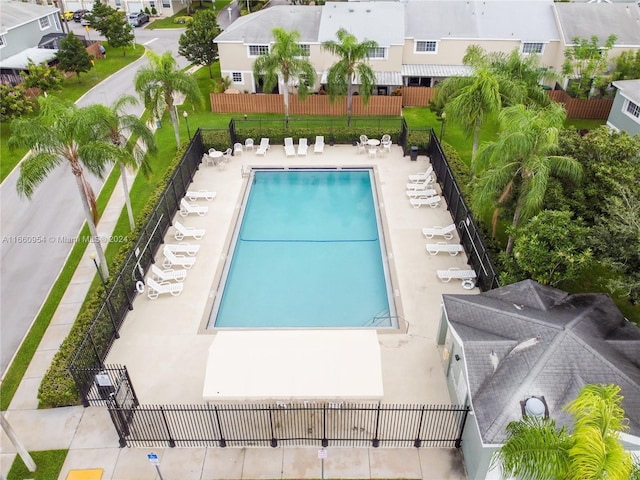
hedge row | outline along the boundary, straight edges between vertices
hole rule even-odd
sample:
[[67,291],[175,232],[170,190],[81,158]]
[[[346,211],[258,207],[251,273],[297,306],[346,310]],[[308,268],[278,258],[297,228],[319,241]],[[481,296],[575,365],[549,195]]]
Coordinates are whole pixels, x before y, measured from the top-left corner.
[[[69,372],[69,367],[76,351],[87,333],[105,300],[105,292],[101,286],[86,299],[76,320],[68,335],[62,343],[40,385],[38,394],[39,408],[49,408],[76,405],[80,404],[80,396],[74,381]],[[110,263],[110,272],[117,272],[121,270],[139,238],[143,227],[147,222],[163,192],[168,184],[183,156],[186,147],[182,147],[178,150],[168,166],[165,175],[158,184],[153,194],[150,195],[145,206],[137,217],[137,225],[134,231],[127,236],[127,241],[122,243],[118,252]],[[116,276],[112,275],[106,282],[108,289]]]

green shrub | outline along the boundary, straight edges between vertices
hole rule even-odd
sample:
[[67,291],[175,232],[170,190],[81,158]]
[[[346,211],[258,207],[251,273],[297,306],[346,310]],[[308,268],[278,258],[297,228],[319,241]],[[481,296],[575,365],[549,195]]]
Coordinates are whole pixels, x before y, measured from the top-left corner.
[[[105,298],[105,291],[99,287],[84,303],[82,309],[68,335],[62,343],[40,385],[38,394],[39,408],[49,408],[76,405],[80,403],[80,395],[68,369],[73,358],[82,341],[98,314]],[[165,175],[158,184],[154,193],[150,195],[145,206],[136,220],[137,224],[136,228],[121,245],[110,266],[110,271],[117,272],[122,269],[128,256],[134,248],[143,227],[147,222],[183,155],[186,147],[182,147],[175,155]],[[100,339],[110,329],[98,324],[93,333],[100,349]],[[116,276],[115,274],[105,281],[108,289]],[[112,299],[116,302],[121,300],[116,296]]]
[[151,10],[151,14],[155,16],[156,14],[157,16],[157,9],[154,7],[152,7]]
[[194,20],[193,19],[191,16],[177,16],[179,17],[175,17],[174,22],[176,24],[185,24],[190,22]]

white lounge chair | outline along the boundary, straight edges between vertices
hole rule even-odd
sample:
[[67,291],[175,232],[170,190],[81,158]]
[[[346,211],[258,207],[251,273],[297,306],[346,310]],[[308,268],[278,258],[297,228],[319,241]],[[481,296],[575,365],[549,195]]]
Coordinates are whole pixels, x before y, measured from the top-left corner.
[[194,201],[201,199],[205,199],[211,202],[216,196],[216,192],[213,192],[205,190],[201,190],[197,191],[187,191],[186,196],[189,200]]
[[434,244],[426,244],[426,248],[427,252],[431,255],[436,255],[443,252],[447,253],[451,256],[455,256],[464,251],[462,244],[449,244],[445,242],[439,242]]
[[433,175],[433,167],[429,166],[425,172],[412,175],[409,175],[409,181],[413,183],[425,183],[423,182],[432,183],[434,180]]
[[264,156],[266,154],[270,147],[269,142],[269,138],[264,138],[264,136],[261,140],[260,145],[259,145],[257,150],[256,151],[256,155],[262,155]]
[[179,296],[183,289],[183,283],[179,282],[178,283],[162,282],[159,283],[152,278],[148,277],[147,280],[147,286],[149,287],[148,294],[149,299],[156,299],[161,294],[169,293],[173,296]]
[[180,201],[180,212],[179,212],[181,216],[185,217],[190,214],[196,214],[200,216],[204,216],[208,211],[208,206],[201,206],[193,204],[189,204],[183,197]]
[[175,221],[174,224],[176,231],[174,236],[176,240],[180,241],[184,239],[190,237],[199,240],[203,237],[207,230],[184,226],[179,221]]
[[300,138],[298,147],[297,151],[297,155],[300,156],[305,156],[307,155],[308,145],[307,138]]
[[243,151],[243,144],[238,142],[234,144],[233,151],[234,156],[237,155],[242,155]]
[[448,282],[452,279],[458,279],[462,280],[462,284],[463,288],[467,289],[471,289],[475,287],[475,280],[478,276],[474,270],[462,270],[456,267],[452,267],[446,270],[437,270],[437,275],[444,283]]
[[179,266],[188,269],[192,267],[195,263],[196,259],[195,257],[188,257],[183,255],[177,254],[172,251],[164,246],[163,253],[165,257],[163,263],[163,267],[168,269],[174,266]]
[[285,153],[287,157],[292,156],[296,156],[296,153],[295,148],[293,142],[293,138],[291,137],[286,137],[284,140],[284,145]]
[[430,185],[432,182],[428,180],[425,180],[425,181],[417,183],[409,183],[406,185],[406,189],[409,190],[422,190],[432,188],[434,188]]
[[245,140],[245,149],[248,150],[254,150],[254,143],[252,138],[248,138],[246,139]]
[[200,245],[196,245],[190,244],[186,242],[183,242],[179,244],[165,244],[164,249],[169,250],[175,254],[186,254],[189,256],[194,256],[199,252]]
[[316,136],[314,147],[314,153],[323,153],[324,145],[324,136]]
[[418,208],[422,206],[428,206],[432,208],[435,208],[439,206],[441,199],[442,198],[438,195],[426,198],[410,198],[410,203],[414,208]]
[[429,228],[426,227],[422,229],[423,236],[428,239],[434,238],[436,236],[441,236],[446,239],[449,240],[453,238],[453,232],[455,232],[455,224],[451,224],[444,227],[438,226],[433,227]]
[[432,197],[438,194],[436,190],[434,189],[426,189],[422,190],[410,190],[406,191],[406,195],[410,198],[425,198]]
[[182,282],[186,277],[187,272],[186,269],[175,270],[171,269],[164,269],[159,268],[156,264],[152,264],[151,267],[152,278],[157,281],[166,282],[171,281],[175,281]]

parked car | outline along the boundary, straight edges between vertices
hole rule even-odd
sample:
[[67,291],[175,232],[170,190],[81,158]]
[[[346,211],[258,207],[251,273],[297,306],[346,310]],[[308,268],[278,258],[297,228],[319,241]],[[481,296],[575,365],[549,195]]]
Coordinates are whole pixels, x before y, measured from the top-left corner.
[[89,26],[91,25],[91,21],[92,19],[90,14],[86,14],[81,18],[80,22],[82,26]]
[[73,20],[78,23],[82,21],[81,20],[86,13],[89,13],[89,10],[85,10],[83,9],[81,10],[76,10],[73,14]]
[[128,18],[129,24],[135,27],[141,26],[145,23],[149,22],[149,16],[146,14],[142,12],[137,12],[139,13],[132,13],[128,15]]
[[63,12],[60,12],[60,19],[69,21],[74,19],[73,18],[74,12],[69,10],[67,10]]

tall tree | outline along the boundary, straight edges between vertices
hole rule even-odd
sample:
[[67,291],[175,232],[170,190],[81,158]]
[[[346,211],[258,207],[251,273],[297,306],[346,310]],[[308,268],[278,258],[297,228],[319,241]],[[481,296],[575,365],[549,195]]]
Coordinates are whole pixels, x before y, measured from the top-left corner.
[[571,81],[567,90],[573,96],[579,98],[587,98],[591,96],[594,89],[601,89],[603,82],[603,76],[607,69],[609,64],[608,53],[614,45],[617,37],[613,34],[608,37],[606,41],[601,45],[598,36],[593,36],[588,39],[577,37],[572,38],[573,44],[564,50],[565,60],[563,64],[562,71],[564,75],[568,76]]
[[61,72],[57,68],[48,66],[45,61],[39,64],[35,64],[30,58],[26,71],[21,71],[20,74],[24,79],[23,86],[26,88],[38,88],[45,93],[60,90],[63,79]]
[[375,75],[368,62],[372,50],[379,48],[377,42],[370,40],[359,42],[356,37],[345,29],[341,27],[336,34],[338,41],[330,40],[324,41],[320,47],[338,57],[338,61],[329,68],[327,79],[327,88],[330,98],[346,95],[348,124],[350,126],[352,114],[352,105],[354,90],[354,82],[358,82],[360,86],[358,92],[364,103],[367,104],[376,83]]
[[[513,209],[512,228],[518,227],[520,221],[531,217],[541,210],[550,175],[556,174],[576,182],[581,178],[582,170],[581,164],[572,158],[555,154],[558,146],[558,136],[567,115],[562,105],[553,103],[543,108],[517,105],[503,109],[498,116],[501,126],[501,133],[497,141],[484,143],[478,152],[478,164],[484,168],[474,190],[473,203],[475,209],[484,212],[490,208],[494,208],[493,227],[495,232],[500,211],[510,199],[515,198]],[[514,236],[510,234],[505,254],[510,255],[513,248]]]
[[526,87],[523,81],[513,76],[512,67],[506,65],[506,60],[495,56],[489,55],[480,47],[472,44],[467,50],[463,59],[463,64],[473,67],[473,73],[467,77],[450,77],[443,81],[438,90],[438,102],[444,104],[444,111],[448,120],[452,120],[462,126],[464,131],[473,138],[473,143],[470,170],[474,174],[481,129],[487,118],[495,115],[505,106],[526,102]]
[[149,50],[146,54],[149,58],[149,65],[139,69],[134,78],[135,89],[142,98],[146,108],[150,109],[154,118],[161,119],[163,110],[168,110],[172,121],[177,146],[180,147],[180,139],[178,119],[174,105],[174,93],[180,93],[193,102],[202,105],[203,99],[196,80],[188,73],[178,70],[176,61],[169,50],[160,56]]
[[573,432],[569,434],[564,427],[557,428],[554,420],[526,416],[522,421],[512,422],[507,426],[507,440],[494,456],[493,465],[501,465],[503,478],[516,477],[523,480],[547,480],[552,479],[575,480],[629,480],[634,470],[631,454],[625,451],[619,440],[619,433],[628,431],[619,385],[586,385],[575,399],[563,408],[573,417]]
[[640,50],[635,51],[631,50],[621,52],[619,56],[616,59],[616,66],[613,75],[613,80],[628,80],[640,78]]
[[263,78],[264,91],[271,91],[281,80],[285,114],[285,121],[288,125],[289,115],[289,88],[296,82],[299,98],[304,99],[315,84],[316,72],[308,59],[308,55],[303,49],[299,42],[300,38],[299,32],[294,30],[289,32],[277,26],[272,31],[274,42],[267,53],[260,56],[254,61],[253,70],[255,78]]
[[75,72],[75,73],[80,84],[80,73],[88,72],[93,66],[92,62],[93,58],[87,51],[82,41],[71,32],[66,37],[60,41],[60,47],[55,57],[58,61],[58,68],[66,72]]
[[[151,170],[145,153],[153,153],[157,151],[154,135],[144,122],[136,116],[125,111],[127,107],[137,105],[139,100],[130,95],[123,95],[110,107],[100,105],[105,110],[100,117],[100,123],[95,126],[101,130],[112,144],[117,147],[118,156],[112,159],[120,168],[122,186],[125,194],[125,201],[131,230],[135,229],[135,223],[132,210],[126,175],[126,167],[140,167],[145,176]],[[135,140],[127,141],[130,136]]]
[[39,97],[40,115],[35,119],[18,119],[12,125],[13,133],[9,140],[9,147],[25,147],[31,149],[31,154],[21,163],[17,187],[18,193],[30,198],[38,185],[43,182],[54,169],[67,162],[75,178],[85,216],[104,276],[108,278],[108,268],[102,247],[96,229],[98,215],[95,194],[85,175],[85,169],[102,179],[110,160],[119,155],[118,148],[101,140],[97,134],[95,127],[101,120],[102,106],[97,104],[81,108],[51,96]]
[[195,13],[192,22],[188,23],[185,32],[180,36],[178,53],[194,64],[207,66],[210,78],[213,78],[212,65],[218,58],[218,47],[214,40],[220,33],[220,29],[218,25],[216,12],[211,10],[200,10]]

